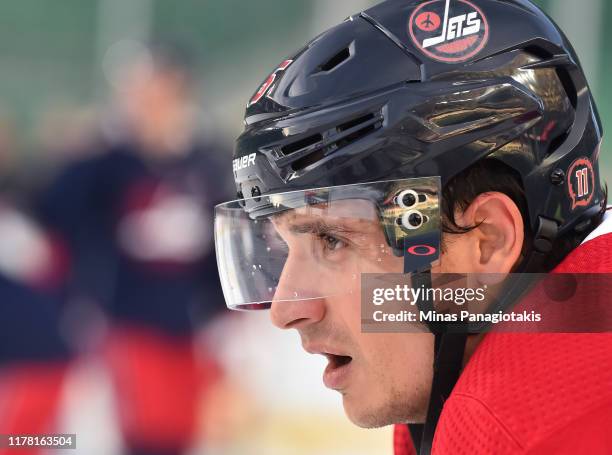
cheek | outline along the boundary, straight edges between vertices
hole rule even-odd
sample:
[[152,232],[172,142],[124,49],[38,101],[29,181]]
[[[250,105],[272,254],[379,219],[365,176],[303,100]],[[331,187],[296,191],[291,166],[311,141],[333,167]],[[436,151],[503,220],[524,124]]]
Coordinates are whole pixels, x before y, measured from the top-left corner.
[[363,334],[359,340],[362,352],[355,365],[355,380],[345,392],[343,401],[347,415],[360,425],[367,427],[384,425],[404,421],[422,421],[425,415],[430,394],[433,371],[433,348],[434,342],[432,334],[414,334]]
[[417,333],[387,334],[377,333],[375,334],[361,334],[361,342],[364,359],[364,366],[368,371],[370,379],[380,383],[383,390],[414,388],[422,379],[431,376],[431,365],[433,361],[433,335],[429,334]]
[[471,273],[476,271],[475,262],[478,257],[478,245],[474,241],[472,233],[455,235],[445,235],[443,239],[444,245],[444,250],[441,254],[439,264],[432,268],[432,273]]

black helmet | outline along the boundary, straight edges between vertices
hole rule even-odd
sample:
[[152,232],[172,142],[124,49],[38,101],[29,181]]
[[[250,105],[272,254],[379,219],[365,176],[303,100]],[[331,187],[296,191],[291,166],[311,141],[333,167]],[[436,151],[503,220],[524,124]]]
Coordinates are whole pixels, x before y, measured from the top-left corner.
[[[441,175],[443,185],[459,173],[485,157],[497,159],[516,171],[522,180],[529,212],[526,221],[536,233],[544,228],[560,237],[599,211],[603,196],[598,176],[598,157],[602,128],[587,82],[574,51],[560,29],[541,11],[527,0],[435,0],[431,1],[389,0],[350,18],[314,39],[294,56],[284,61],[265,81],[247,105],[244,132],[238,139],[235,151],[234,172],[239,198],[290,190],[368,182],[386,179]],[[545,239],[535,246],[547,247]]]
[[[599,179],[598,159],[602,130],[597,111],[577,56],[563,33],[543,12],[527,0],[389,0],[350,18],[314,39],[292,57],[282,62],[260,87],[247,105],[244,133],[238,138],[234,160],[234,174],[242,209],[254,219],[271,205],[267,196],[290,191],[439,176],[443,187],[459,174],[486,158],[502,163],[519,176],[526,198],[525,221],[535,236],[520,271],[536,270],[558,239],[584,231],[606,201]],[[436,358],[432,395],[425,427],[412,426],[415,442],[421,439],[421,453],[429,451],[437,418],[461,368],[465,334],[436,335]],[[521,291],[521,281],[508,291],[507,303]],[[331,193],[326,192],[322,200],[328,200]]]

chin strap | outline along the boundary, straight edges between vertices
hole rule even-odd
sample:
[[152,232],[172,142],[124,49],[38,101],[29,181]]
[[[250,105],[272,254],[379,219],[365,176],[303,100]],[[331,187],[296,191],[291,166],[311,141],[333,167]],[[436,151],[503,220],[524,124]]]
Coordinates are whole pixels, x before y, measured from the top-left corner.
[[423,427],[421,441],[419,449],[419,454],[430,454],[432,447],[436,427],[445,402],[450,395],[460,375],[462,369],[465,346],[468,334],[466,333],[436,333],[436,343],[437,347],[435,356],[432,387],[426,422]]
[[[429,327],[435,337],[433,373],[432,387],[425,424],[413,424],[408,426],[417,452],[421,455],[430,455],[436,427],[445,402],[450,395],[461,372],[463,364],[463,360],[468,333],[464,331],[456,333],[448,332],[448,327],[441,323],[430,322]],[[413,275],[414,286],[424,286],[428,288],[432,287],[431,272],[428,271]],[[417,301],[418,311],[430,311],[434,309],[433,302],[427,299]]]
[[560,227],[556,221],[540,216],[538,219],[538,227],[534,236],[533,249],[528,260],[525,261],[521,271],[528,273],[541,271],[543,264],[552,250],[556,238]]
[[[420,455],[430,455],[437,425],[440,416],[445,402],[450,395],[462,371],[467,338],[471,330],[459,327],[457,331],[453,332],[451,327],[443,323],[430,323],[429,328],[435,336],[433,375],[431,394],[425,424],[412,424],[408,425],[416,451]],[[537,229],[534,238],[533,249],[520,268],[522,275],[503,291],[503,296],[492,305],[498,309],[507,309],[519,300],[522,295],[530,288],[534,281],[530,274],[540,270],[544,262],[551,250],[558,232],[558,225],[555,221],[539,216]],[[431,270],[430,269],[412,276],[415,286],[424,286],[428,288],[432,287]],[[420,311],[430,311],[434,309],[432,301],[418,299],[417,304]],[[413,273],[414,269],[410,269],[407,259],[404,264],[404,273]],[[482,331],[484,327],[477,327],[478,332]]]
[[[450,395],[461,372],[466,341],[468,334],[460,332],[456,333],[448,332],[448,327],[443,323],[430,322],[428,327],[435,336],[433,375],[431,394],[425,424],[414,424],[408,425],[415,448],[420,455],[427,455],[431,453],[432,445],[437,423],[446,400]],[[432,288],[431,270],[427,270],[423,272],[414,274],[412,278],[415,287]],[[419,299],[417,303],[418,309],[425,312],[434,310],[433,302],[427,299]]]

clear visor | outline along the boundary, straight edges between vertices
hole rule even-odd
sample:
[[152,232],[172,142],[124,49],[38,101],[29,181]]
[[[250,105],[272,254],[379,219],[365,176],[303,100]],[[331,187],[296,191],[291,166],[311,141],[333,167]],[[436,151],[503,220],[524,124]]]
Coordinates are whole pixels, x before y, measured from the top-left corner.
[[276,194],[235,201],[219,205],[215,208],[215,240],[217,259],[222,286],[227,305],[232,310],[268,309],[271,303],[326,298],[349,294],[360,295],[360,277],[366,273],[405,273],[408,267],[414,270],[428,268],[438,259],[440,246],[439,177],[428,177],[332,187]]

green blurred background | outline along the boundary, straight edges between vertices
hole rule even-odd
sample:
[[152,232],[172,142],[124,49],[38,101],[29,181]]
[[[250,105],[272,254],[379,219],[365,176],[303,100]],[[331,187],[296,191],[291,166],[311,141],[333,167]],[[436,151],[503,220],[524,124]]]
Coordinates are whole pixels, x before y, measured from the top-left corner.
[[[366,0],[260,0],[256,2],[191,0],[171,2],[164,0],[59,0],[55,1],[21,0],[0,3],[0,114],[11,119],[19,139],[16,148],[34,157],[42,136],[58,130],[58,123],[74,121],[74,112],[87,113],[87,108],[105,99],[109,89],[108,61],[119,43],[169,39],[189,46],[197,57],[201,77],[201,103],[208,115],[206,121],[225,137],[229,143],[242,127],[241,120],[244,104],[258,84],[283,57],[290,54],[311,37],[349,15],[378,2]],[[612,18],[612,2],[597,0],[578,2],[571,0],[538,0],[539,4],[561,25],[576,47],[589,78],[605,127],[612,123],[612,88],[606,84],[612,62],[609,58],[612,42],[604,27]],[[603,153],[605,175],[612,176],[612,159]]]

